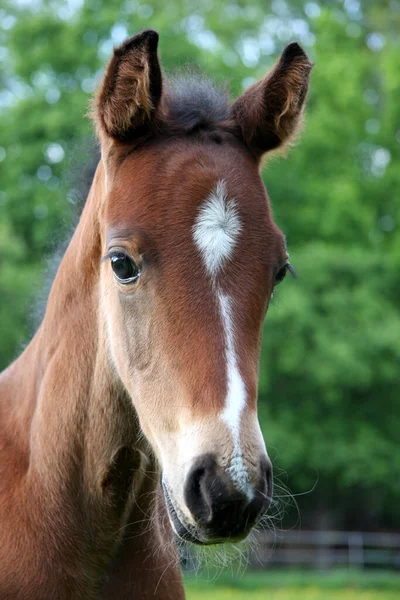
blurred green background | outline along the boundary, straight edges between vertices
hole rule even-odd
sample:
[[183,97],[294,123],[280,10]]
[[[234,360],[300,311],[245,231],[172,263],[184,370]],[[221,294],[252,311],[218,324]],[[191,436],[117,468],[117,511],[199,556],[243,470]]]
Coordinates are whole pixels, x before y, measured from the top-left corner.
[[376,1],[232,0],[67,0],[2,0],[0,6],[0,300],[0,367],[5,367],[19,352],[31,333],[29,316],[35,297],[43,284],[46,259],[71,225],[74,205],[79,204],[81,193],[74,177],[88,158],[87,141],[93,133],[86,115],[92,93],[114,45],[146,26],[160,31],[160,55],[167,74],[188,66],[220,82],[228,82],[233,98],[269,69],[286,43],[298,40],[315,62],[304,133],[288,157],[269,160],[263,173],[277,222],[287,236],[291,260],[300,275],[295,281],[288,278],[278,291],[266,318],[260,374],[260,420],[276,472],[276,504],[271,513],[280,527],[292,527],[298,522],[298,511],[286,490],[287,485],[295,496],[304,528],[399,530],[400,459],[399,363],[400,357],[400,238],[398,234],[400,171],[400,2],[395,0]]
[[361,600],[398,600],[400,587],[399,582],[399,577],[389,573],[359,573],[338,570],[333,572],[322,573],[298,572],[250,572],[239,578],[235,578],[224,575],[216,579],[190,577],[186,579],[187,600],[204,600],[208,598],[215,600]]

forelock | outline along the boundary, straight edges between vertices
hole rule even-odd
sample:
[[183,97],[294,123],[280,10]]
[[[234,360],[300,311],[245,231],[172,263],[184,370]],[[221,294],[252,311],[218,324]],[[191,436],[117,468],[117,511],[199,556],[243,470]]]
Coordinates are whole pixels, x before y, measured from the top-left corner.
[[170,78],[167,82],[165,104],[169,123],[187,133],[200,129],[216,129],[218,125],[228,120],[229,116],[229,103],[227,90],[214,84],[201,76],[193,75]]

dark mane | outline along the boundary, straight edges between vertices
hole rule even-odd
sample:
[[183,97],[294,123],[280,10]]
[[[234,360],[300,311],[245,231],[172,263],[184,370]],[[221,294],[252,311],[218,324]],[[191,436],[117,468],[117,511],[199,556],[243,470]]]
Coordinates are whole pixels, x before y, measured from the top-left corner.
[[202,76],[193,74],[171,78],[166,83],[166,92],[165,107],[169,124],[183,133],[189,133],[199,129],[214,129],[229,118],[229,97],[226,88],[215,84]]

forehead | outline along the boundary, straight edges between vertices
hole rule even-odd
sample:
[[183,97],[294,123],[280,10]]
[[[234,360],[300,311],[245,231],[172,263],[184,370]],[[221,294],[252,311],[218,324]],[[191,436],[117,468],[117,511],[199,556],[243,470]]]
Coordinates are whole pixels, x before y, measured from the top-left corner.
[[[106,213],[108,237],[128,237],[130,232],[140,234],[142,242],[149,239],[154,246],[171,243],[180,246],[188,236],[193,237],[193,229],[202,211],[204,216],[215,219],[214,225],[223,227],[232,225],[234,219],[228,216],[235,214],[236,223],[247,246],[265,255],[267,249],[280,251],[284,250],[284,237],[273,221],[268,199],[255,162],[249,154],[238,146],[226,144],[192,142],[185,140],[171,140],[134,152],[122,161],[117,169],[107,202]],[[208,215],[204,215],[205,206],[209,206]]]

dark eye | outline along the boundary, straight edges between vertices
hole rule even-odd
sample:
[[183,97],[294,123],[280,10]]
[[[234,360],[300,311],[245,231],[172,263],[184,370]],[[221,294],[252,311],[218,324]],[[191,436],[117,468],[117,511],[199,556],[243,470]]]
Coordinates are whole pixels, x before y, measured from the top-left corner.
[[137,280],[140,274],[140,269],[133,260],[123,253],[119,253],[111,256],[111,266],[113,270],[115,276],[118,281],[125,284],[133,282]]
[[282,282],[284,279],[289,269],[289,265],[287,264],[285,264],[278,272],[276,275],[274,284],[275,286]]

